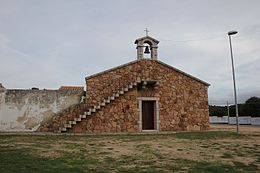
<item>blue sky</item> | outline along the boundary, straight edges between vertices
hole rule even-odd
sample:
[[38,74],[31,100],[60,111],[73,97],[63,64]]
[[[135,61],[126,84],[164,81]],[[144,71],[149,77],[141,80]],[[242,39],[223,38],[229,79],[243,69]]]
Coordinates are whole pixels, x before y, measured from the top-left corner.
[[62,85],[85,85],[84,77],[136,59],[136,52],[134,40],[145,35],[144,28],[150,29],[149,35],[160,41],[158,52],[160,60],[207,82],[211,84],[209,88],[209,99],[211,104],[225,104],[226,101],[233,102],[233,91],[230,56],[227,32],[236,29],[239,33],[233,37],[233,43],[236,72],[238,95],[239,102],[243,102],[250,96],[260,96],[260,13],[259,9],[260,1],[256,0],[186,0],[182,1],[172,0],[91,0],[0,0],[0,82],[7,88],[29,88],[34,87],[55,89]]

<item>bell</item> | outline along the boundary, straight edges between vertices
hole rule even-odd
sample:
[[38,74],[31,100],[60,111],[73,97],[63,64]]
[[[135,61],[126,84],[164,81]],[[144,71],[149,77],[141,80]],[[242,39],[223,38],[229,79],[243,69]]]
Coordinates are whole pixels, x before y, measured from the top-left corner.
[[149,54],[150,53],[149,48],[148,46],[145,46],[145,51],[144,52],[145,54]]

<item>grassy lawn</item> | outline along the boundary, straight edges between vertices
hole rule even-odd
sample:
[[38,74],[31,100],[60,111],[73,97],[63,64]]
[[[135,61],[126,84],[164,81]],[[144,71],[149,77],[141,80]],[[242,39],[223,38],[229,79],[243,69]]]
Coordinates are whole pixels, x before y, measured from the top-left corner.
[[159,134],[105,135],[68,136],[62,135],[53,136],[49,135],[42,136],[38,135],[0,135],[0,172],[6,173],[17,172],[21,173],[40,172],[63,172],[75,172],[79,173],[84,172],[176,172],[184,173],[186,172],[193,173],[209,173],[230,172],[228,173],[260,172],[260,135],[236,135],[235,133],[222,131],[209,131],[207,132],[184,132],[168,134]]

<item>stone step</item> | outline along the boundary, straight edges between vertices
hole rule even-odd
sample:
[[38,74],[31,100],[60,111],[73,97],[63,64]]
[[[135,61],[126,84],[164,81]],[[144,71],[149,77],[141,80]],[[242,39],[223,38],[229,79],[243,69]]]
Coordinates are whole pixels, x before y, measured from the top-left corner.
[[86,115],[85,114],[83,115],[79,115],[79,117],[84,119],[85,117],[86,119]]
[[81,118],[74,118],[74,121],[78,122],[76,121],[80,122],[81,120]]
[[61,128],[60,132],[61,131],[62,132],[66,132],[67,130],[65,127]]
[[95,108],[98,110],[102,107],[99,105]]
[[116,92],[115,97],[119,97],[119,93],[117,93]]
[[106,105],[106,101],[103,101],[101,104],[101,106],[105,106]]
[[96,112],[96,110],[94,107],[92,110],[91,108],[91,112],[94,112],[92,113]]
[[124,90],[126,93],[129,89],[128,88],[124,88]]
[[108,99],[107,98],[106,103],[110,103],[110,99]]
[[65,124],[65,128],[72,128],[71,124]]
[[122,90],[118,92],[120,93],[118,94],[123,95],[124,94],[124,90]]
[[109,98],[111,99],[109,100],[115,100],[115,97],[113,96]]
[[69,124],[73,125],[71,124],[76,124],[76,121],[69,121]]
[[91,115],[91,111],[88,111],[87,114],[88,116]]
[[87,112],[85,111],[84,110],[84,115],[87,116]]
[[132,89],[133,87],[132,83],[131,85],[128,86],[129,89]]

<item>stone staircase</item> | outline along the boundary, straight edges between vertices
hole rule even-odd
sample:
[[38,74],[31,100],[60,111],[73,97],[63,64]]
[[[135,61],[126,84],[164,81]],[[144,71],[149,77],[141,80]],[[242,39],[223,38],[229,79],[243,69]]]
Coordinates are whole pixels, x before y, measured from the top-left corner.
[[116,92],[111,96],[98,103],[94,106],[90,108],[86,111],[84,111],[84,113],[79,115],[79,116],[74,118],[74,120],[67,121],[63,126],[59,128],[59,132],[67,132],[67,130],[72,128],[73,126],[82,121],[82,119],[86,119],[88,115],[89,116],[97,112],[101,109],[109,104],[113,101],[115,100],[126,93],[130,90],[135,87],[142,82],[138,79],[137,81],[132,82],[126,86],[124,87],[120,90]]

